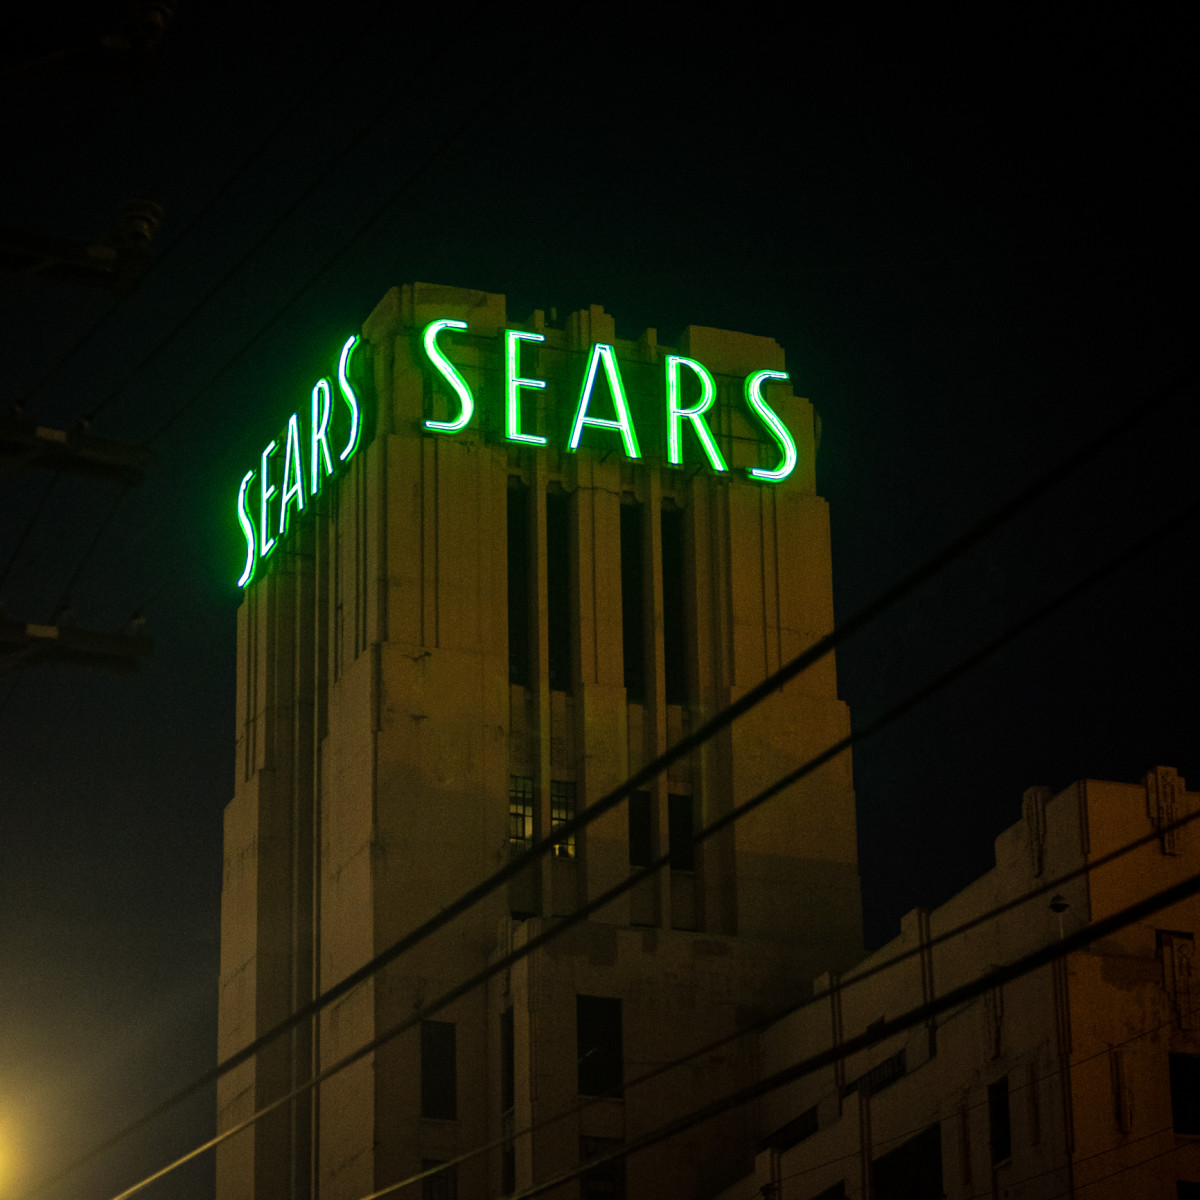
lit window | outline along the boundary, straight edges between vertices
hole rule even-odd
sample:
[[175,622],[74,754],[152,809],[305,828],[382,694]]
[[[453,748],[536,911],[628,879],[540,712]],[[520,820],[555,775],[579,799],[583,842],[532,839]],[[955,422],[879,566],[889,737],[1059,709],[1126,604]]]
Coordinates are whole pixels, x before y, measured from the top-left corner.
[[531,846],[534,835],[533,781],[531,777],[510,776],[509,805],[509,842],[514,852],[522,852]]
[[[551,781],[550,788],[551,820],[552,837],[555,829],[573,820],[576,815],[576,792],[575,783],[568,781]],[[554,854],[558,857],[576,857],[576,839],[573,833],[555,841]]]

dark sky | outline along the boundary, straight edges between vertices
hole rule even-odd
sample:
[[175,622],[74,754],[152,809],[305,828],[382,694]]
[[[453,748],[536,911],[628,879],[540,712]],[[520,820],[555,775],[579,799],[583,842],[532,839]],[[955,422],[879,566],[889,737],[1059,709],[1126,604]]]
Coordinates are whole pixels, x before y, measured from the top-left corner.
[[[429,11],[345,3],[317,18],[255,23],[244,6],[179,5],[154,70],[141,79],[59,69],[4,76],[2,227],[101,237],[129,198],[151,196],[167,210],[150,275],[126,298],[11,276],[3,281],[4,407],[19,400],[43,425],[65,425],[93,412],[92,432],[140,443],[168,422],[148,481],[129,492],[26,470],[1,476],[0,595],[7,617],[46,622],[66,598],[82,624],[115,630],[140,609],[157,649],[135,676],[40,664],[0,677],[0,1143],[33,1175],[51,1169],[214,1061],[222,811],[232,792],[235,586],[240,560],[231,502],[245,465],[389,286],[418,279],[507,293],[510,314],[604,304],[625,338],[653,325],[667,344],[690,322],[769,335],[785,346],[796,391],[811,398],[823,422],[817,484],[831,505],[837,613],[845,617],[1124,411],[1176,378],[1194,358],[1196,337],[1191,30],[1178,7],[1109,23],[1055,14],[828,18],[683,20],[666,9],[565,19],[546,9]],[[992,838],[1019,816],[1022,789],[1090,777],[1136,780],[1156,762],[1175,766],[1198,786],[1195,522],[854,755],[868,943],[885,941],[909,907],[936,904],[990,865]],[[840,688],[856,722],[866,720],[1195,499],[1194,384],[1088,468],[838,653]],[[213,1124],[207,1099],[59,1194],[101,1199],[196,1140]],[[122,14],[98,5],[8,46],[8,65],[108,32]],[[209,1161],[147,1195],[201,1195],[212,1187]]]

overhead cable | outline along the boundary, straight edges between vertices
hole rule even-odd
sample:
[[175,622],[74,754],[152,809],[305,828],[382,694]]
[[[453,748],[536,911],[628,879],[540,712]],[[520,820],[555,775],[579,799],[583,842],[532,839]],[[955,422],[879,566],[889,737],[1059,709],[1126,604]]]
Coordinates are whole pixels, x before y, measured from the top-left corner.
[[537,842],[405,936],[242,1048],[43,1182],[30,1196],[85,1165],[203,1088],[250,1059],[279,1036],[308,1019],[485,898],[525,868],[550,853],[561,839],[576,833],[650,781],[676,761],[687,756],[773,692],[839,646],[859,630],[1016,517],[1062,481],[1161,408],[1194,380],[1196,369],[1194,362],[1179,376],[1152,393],[958,537],[845,622],[660,755],[618,787],[554,831],[554,837]]
[[[1200,512],[1199,502],[1160,525],[1156,530],[1014,624],[879,717],[842,739],[695,833],[693,843],[700,843],[715,835],[807,775],[890,724],[948,686],[997,651],[1157,543]],[[424,1006],[259,1110],[112,1198],[125,1200],[160,1178],[257,1123],[266,1116],[303,1095],[382,1046],[520,962],[669,864],[670,853],[660,856],[547,928]],[[570,834],[573,821],[557,827],[545,844],[551,846]],[[203,1082],[212,1082],[215,1074],[209,1071]],[[517,860],[531,859],[532,849]]]
[[858,1035],[778,1071],[757,1082],[673,1120],[611,1152],[595,1157],[585,1164],[514,1194],[511,1200],[528,1200],[581,1177],[599,1166],[625,1158],[663,1142],[709,1120],[927,1022],[945,1012],[1026,975],[1152,914],[1200,893],[1200,874],[1196,874],[1077,930],[951,990],[892,1019],[884,1019]]

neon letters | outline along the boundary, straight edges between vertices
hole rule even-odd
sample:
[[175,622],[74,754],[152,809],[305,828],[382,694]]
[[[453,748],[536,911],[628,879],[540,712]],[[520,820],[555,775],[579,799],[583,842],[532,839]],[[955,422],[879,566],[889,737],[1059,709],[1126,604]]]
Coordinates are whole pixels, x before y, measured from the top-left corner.
[[[717,384],[711,372],[698,360],[670,354],[664,360],[665,440],[667,462],[675,467],[683,464],[683,433],[689,427],[712,471],[724,473],[730,470],[705,417],[717,400]],[[638,460],[642,455],[625,384],[613,344],[593,343],[588,354],[565,448],[577,452],[587,428],[617,433],[626,458]],[[453,435],[468,427],[477,404],[467,381],[447,357],[439,338],[446,332],[467,332],[468,322],[440,318],[424,327],[419,341],[428,364],[441,380],[458,415],[449,420],[424,420],[423,429]],[[761,369],[744,379],[743,396],[748,411],[780,453],[776,468],[746,468],[749,478],[772,483],[786,479],[797,466],[797,448],[790,431],[762,394],[766,383],[788,381],[788,373]],[[549,440],[524,428],[521,411],[522,392],[546,389],[548,380],[521,374],[520,359],[522,343],[541,344],[547,339],[540,333],[508,329],[502,331],[504,351],[504,439],[513,443],[542,446]],[[604,376],[613,416],[598,415],[594,405],[599,377]],[[682,395],[699,389],[699,398],[686,402]]]
[[[244,566],[236,584],[243,589],[253,580],[258,563],[268,558],[320,492],[322,483],[353,457],[361,441],[362,408],[348,372],[360,339],[351,336],[341,348],[334,380],[322,377],[313,385],[308,412],[292,412],[282,432],[262,449],[257,466],[242,477],[235,512],[246,546]],[[644,428],[649,418],[645,382],[648,364],[639,364],[638,407],[633,407],[614,345],[592,343],[582,368],[564,449],[578,452],[586,436],[591,446],[622,450],[626,458],[639,461],[643,455],[635,423],[635,411]],[[661,367],[661,424],[650,441],[663,449],[668,465],[683,466],[685,434],[689,434],[711,471],[728,475],[730,469],[709,423],[717,401],[718,385],[711,371],[697,359],[666,354]],[[446,352],[468,331],[468,322],[444,317],[427,323],[419,334],[417,354],[446,401],[445,419],[425,419],[420,427],[439,436],[455,436],[475,420],[477,401],[467,380]],[[533,431],[530,414],[522,415],[522,401],[547,389],[549,381],[537,375],[537,348],[547,340],[543,333],[508,328],[501,331],[503,358],[503,440],[520,445],[546,446],[549,438]],[[745,377],[741,390],[746,411],[778,453],[776,466],[744,468],[749,479],[776,484],[793,473],[799,457],[793,435],[763,395],[766,384],[787,382],[787,372],[760,369]]]
[[[322,480],[335,474],[335,464],[330,446],[331,426],[335,417],[331,381],[323,377],[312,388],[308,439],[301,438],[299,413],[290,414],[281,441],[273,438],[261,452],[258,468],[247,472],[241,481],[237,501],[237,518],[246,543],[245,564],[236,585],[244,589],[253,579],[258,562],[267,558],[288,533],[290,522],[303,513],[309,501],[319,496]],[[344,447],[337,452],[337,464],[348,462],[359,446],[362,429],[361,404],[348,375],[351,359],[360,339],[354,335],[342,345],[337,368],[337,387],[346,412],[339,426],[348,422]],[[249,505],[252,486],[257,496],[253,517]]]

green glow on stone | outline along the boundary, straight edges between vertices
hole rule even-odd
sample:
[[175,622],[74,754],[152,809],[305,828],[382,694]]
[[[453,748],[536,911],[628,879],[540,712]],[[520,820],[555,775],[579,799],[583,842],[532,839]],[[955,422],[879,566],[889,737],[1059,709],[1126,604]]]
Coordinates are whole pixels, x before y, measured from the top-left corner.
[[244,588],[253,578],[256,561],[256,532],[245,505],[247,488],[256,475],[252,469],[246,474],[241,482],[238,496],[237,507],[238,520],[247,542],[247,552],[244,570],[237,582],[238,588]]
[[268,499],[278,491],[274,485],[269,485],[269,460],[271,455],[277,448],[277,442],[273,439],[263,451],[261,457],[260,506],[260,526],[259,530],[260,542],[260,558],[264,559],[275,549],[276,539],[268,534],[270,526],[268,516]]
[[294,502],[298,510],[302,512],[305,506],[305,495],[298,418],[298,414],[292,414],[289,419],[287,429],[279,527],[279,534],[282,539],[288,532],[289,505]]
[[347,369],[350,356],[360,340],[356,335],[350,337],[342,348],[339,360],[338,373],[338,381],[344,398],[351,411],[352,426],[346,447],[339,456],[340,461],[347,461],[357,448],[361,431],[360,410],[357,398],[347,378]]
[[[333,466],[328,441],[328,428],[331,415],[331,392],[329,380],[322,378],[312,388],[311,447],[311,464],[310,483],[312,496],[318,496],[322,475],[333,475]],[[321,459],[317,458],[320,447]],[[323,471],[320,465],[323,458]]]
[[443,354],[436,344],[437,335],[444,329],[464,330],[468,328],[467,322],[448,319],[431,322],[425,329],[422,338],[424,349],[431,362],[458,396],[461,404],[461,411],[457,420],[443,422],[430,420],[424,421],[424,427],[431,430],[452,433],[462,430],[469,422],[473,413],[474,403],[469,387],[457,370]]
[[[615,356],[614,346],[598,343],[593,345],[586,370],[568,446],[571,451],[577,451],[584,425],[620,431],[627,456],[633,459],[640,459],[640,451],[630,415],[624,388]],[[617,417],[612,420],[586,415],[596,377],[598,366],[603,361]]]
[[[708,459],[714,470],[723,472],[729,469],[702,415],[714,404],[716,393],[715,382],[707,369],[697,361],[684,357],[671,355],[666,358],[667,413],[668,419],[668,460],[673,466],[682,464],[681,437],[681,424],[684,419],[690,421]],[[690,407],[680,407],[680,370],[683,366],[689,369],[701,380],[702,392],[700,400]]]
[[783,458],[778,468],[771,470],[748,468],[748,476],[765,481],[779,481],[787,477],[794,470],[798,458],[796,445],[789,431],[777,414],[769,407],[762,395],[762,385],[768,381],[786,381],[790,378],[786,372],[763,370],[745,378],[745,398],[782,452]]
[[544,436],[520,433],[520,392],[521,388],[544,389],[548,386],[545,380],[518,376],[520,342],[525,341],[540,343],[546,341],[543,334],[515,330],[505,330],[506,392],[506,438],[511,441],[544,446],[548,442]]

